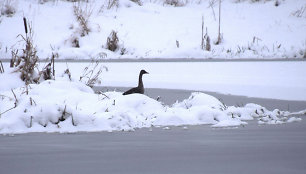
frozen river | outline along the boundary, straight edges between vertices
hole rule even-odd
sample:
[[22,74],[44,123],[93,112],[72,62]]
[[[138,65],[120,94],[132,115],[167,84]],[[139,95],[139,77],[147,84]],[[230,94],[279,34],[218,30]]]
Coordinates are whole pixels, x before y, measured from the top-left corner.
[[[32,133],[10,136],[0,136],[0,173],[21,174],[34,174],[38,173],[51,174],[55,173],[60,174],[72,173],[76,174],[93,173],[122,174],[168,174],[172,173],[181,174],[225,173],[230,174],[244,173],[253,174],[263,173],[270,174],[304,174],[306,170],[305,162],[306,158],[306,125],[305,116],[301,116],[303,121],[289,124],[259,126],[255,121],[251,121],[247,126],[236,128],[216,129],[206,126],[170,127],[170,131],[162,128],[145,129],[139,129],[133,132],[108,132],[65,134],[51,133]],[[165,102],[172,102],[170,97],[184,98],[190,91],[170,90],[147,89],[147,94],[153,96],[157,94],[163,94]],[[260,99],[256,102],[264,106],[283,108],[282,103],[275,102],[275,100]],[[255,100],[236,96],[227,96],[226,103],[244,100]],[[303,103],[291,101],[289,107],[294,108],[302,107]]]
[[[233,61],[208,61],[210,60],[202,61],[193,60],[191,61],[176,61],[171,59],[165,61],[155,60],[131,61],[122,60],[102,62],[100,65],[107,67],[108,71],[103,68],[101,86],[112,86],[129,87],[137,85],[139,70],[144,69],[150,73],[143,77],[144,84],[146,88],[178,89],[187,90],[196,90],[214,92],[225,94],[262,98],[268,98],[297,101],[295,100],[306,101],[306,61],[301,60],[297,61],[276,60],[266,61],[255,61],[247,60],[243,61],[239,60]],[[61,75],[68,67],[73,78],[77,81],[83,73],[83,69],[91,63],[83,61],[78,62],[72,61],[66,62],[62,61],[55,64],[56,75]],[[40,62],[40,69],[47,64]],[[10,64],[6,62],[4,64],[5,70]]]

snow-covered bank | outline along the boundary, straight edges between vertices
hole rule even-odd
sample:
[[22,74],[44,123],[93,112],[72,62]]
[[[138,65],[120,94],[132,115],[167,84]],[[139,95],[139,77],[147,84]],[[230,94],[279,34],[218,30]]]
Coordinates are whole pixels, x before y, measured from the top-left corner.
[[[80,82],[76,81],[71,81],[65,77],[57,77],[57,80],[50,80],[44,81],[39,84],[32,84],[25,87],[24,86],[9,90],[4,87],[6,83],[1,83],[1,89],[7,89],[0,91],[0,133],[52,132],[103,131],[130,131],[139,128],[155,126],[168,126],[209,124],[213,127],[222,127],[246,125],[248,120],[258,119],[258,124],[279,124],[288,123],[301,120],[300,118],[292,117],[292,113],[276,110],[270,111],[256,104],[247,104],[241,107],[231,106],[226,106],[217,99],[209,95],[202,93],[194,93],[187,99],[176,103],[171,106],[167,106],[155,100],[144,95],[136,94],[124,96],[119,92],[108,92],[100,94],[95,94],[92,89]],[[10,81],[14,80],[8,73],[0,74],[5,81]],[[304,111],[298,114],[302,114],[306,111]]]
[[[39,1],[35,0],[19,1],[15,0],[11,1],[10,6],[15,12],[9,17],[4,12],[7,7],[4,0],[0,4],[3,14],[0,18],[0,58],[10,58],[12,49],[19,49],[23,47],[16,35],[24,33],[22,17],[26,17],[33,24],[34,36],[34,43],[37,47],[39,57],[44,58],[50,57],[52,52],[58,53],[59,58],[65,58],[88,59],[93,57],[116,58],[287,58],[297,57],[301,58],[306,56],[306,37],[305,28],[306,22],[305,18],[306,13],[302,13],[306,5],[304,0],[279,0],[277,5],[275,0],[261,0],[257,2],[251,2],[251,0],[239,1],[234,0],[222,1],[221,24],[221,32],[223,36],[223,42],[219,45],[212,44],[218,38],[218,3],[209,6],[209,0],[190,1],[160,0],[154,1],[144,0],[140,1],[118,0],[114,7],[107,9],[109,0],[91,0],[87,3],[76,4],[62,0]],[[207,29],[211,42],[211,51],[201,50],[202,16],[204,17],[204,35]],[[107,38],[113,30],[117,32],[119,48],[113,52],[107,49]],[[84,34],[75,14],[74,6],[80,9],[87,20],[88,34]],[[175,7],[175,3],[180,7]]]

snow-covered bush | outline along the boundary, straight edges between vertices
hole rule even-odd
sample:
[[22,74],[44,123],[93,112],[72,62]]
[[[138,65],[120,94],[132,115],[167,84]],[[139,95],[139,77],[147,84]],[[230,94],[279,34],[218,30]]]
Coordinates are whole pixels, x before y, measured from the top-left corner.
[[117,32],[113,30],[110,34],[107,39],[106,48],[109,50],[114,52],[115,51],[118,49],[119,45],[118,46],[119,39],[117,35]]
[[4,15],[8,17],[12,17],[16,12],[16,5],[13,4],[16,3],[12,0],[7,0],[3,1],[1,4],[0,2],[1,10],[1,15]]
[[4,1],[0,2],[1,10],[1,15],[5,15],[9,17],[13,16],[16,12],[16,7],[15,3],[16,5],[15,1],[11,0],[2,0]]
[[36,70],[37,66],[37,62],[39,59],[37,55],[37,51],[35,45],[34,47],[33,38],[33,33],[32,26],[28,23],[27,22],[26,18],[23,18],[24,24],[25,33],[26,35],[25,36],[20,34],[21,35],[17,35],[22,38],[22,40],[25,44],[25,48],[21,49],[22,53],[20,55],[18,49],[12,51],[12,56],[11,60],[10,67],[17,67],[16,71],[21,72],[21,79],[27,84],[34,83],[38,83],[40,77],[39,76],[37,71]]

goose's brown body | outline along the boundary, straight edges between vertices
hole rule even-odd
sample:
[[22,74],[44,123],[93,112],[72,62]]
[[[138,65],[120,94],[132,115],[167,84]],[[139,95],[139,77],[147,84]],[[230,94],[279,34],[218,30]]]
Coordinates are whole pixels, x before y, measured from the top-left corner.
[[132,88],[127,91],[123,93],[123,95],[127,95],[131,94],[136,93],[144,94],[144,87],[142,79],[143,74],[147,74],[149,73],[144,70],[141,70],[139,76],[138,86],[134,88]]

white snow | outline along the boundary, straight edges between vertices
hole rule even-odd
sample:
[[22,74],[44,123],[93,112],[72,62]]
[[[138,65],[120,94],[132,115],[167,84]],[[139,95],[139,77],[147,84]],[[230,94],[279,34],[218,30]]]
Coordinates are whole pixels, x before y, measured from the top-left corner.
[[24,85],[24,82],[19,78],[20,74],[18,73],[12,73],[15,71],[12,69],[8,69],[6,66],[5,71],[9,71],[0,75],[0,91],[5,91],[19,87]]
[[[277,110],[270,111],[261,106],[254,104],[248,104],[243,107],[227,106],[222,103],[212,96],[200,92],[192,93],[189,98],[169,106],[164,105],[156,100],[140,94],[134,94],[125,96],[120,92],[108,92],[101,94],[95,94],[91,88],[76,80],[69,81],[69,78],[57,76],[55,80],[50,80],[44,81],[39,84],[31,84],[26,87],[22,86],[9,90],[5,86],[6,83],[1,83],[0,100],[0,134],[7,134],[37,132],[73,132],[84,131],[88,132],[95,131],[132,131],[138,128],[157,126],[163,126],[165,130],[171,129],[169,126],[197,125],[208,124],[214,127],[226,127],[246,125],[248,120],[258,119],[258,124],[280,124],[293,122],[302,120],[300,118],[290,117],[291,113]],[[13,77],[7,75],[10,71],[0,75],[2,79]],[[15,75],[15,79],[20,78]]]
[[[22,18],[26,17],[33,25],[34,37],[34,43],[37,47],[39,57],[43,59],[51,56],[52,51],[58,53],[60,59],[70,58],[74,59],[107,58],[296,58],[303,58],[306,54],[306,14],[294,15],[296,11],[306,6],[305,0],[280,0],[280,5],[276,7],[274,0],[269,1],[263,0],[253,3],[249,0],[238,2],[234,0],[222,1],[221,22],[221,32],[223,36],[223,42],[219,45],[212,44],[218,38],[218,3],[214,4],[213,8],[209,7],[209,0],[178,1],[184,6],[176,7],[165,4],[166,0],[151,1],[147,0],[142,0],[140,6],[130,0],[118,0],[118,6],[107,10],[108,0],[91,0],[87,3],[81,2],[80,7],[88,17],[89,34],[82,37],[80,33],[82,30],[73,13],[73,5],[79,4],[60,0],[46,1],[29,0],[25,1],[11,0],[11,6],[17,12],[11,17],[7,17],[4,13],[0,18],[0,58],[11,58],[11,50],[23,48],[19,34],[24,34],[24,30]],[[202,15],[204,19],[204,30],[207,30],[211,40],[211,51],[201,51],[201,35]],[[119,39],[119,49],[113,52],[106,49],[107,38],[112,30],[117,31]],[[72,40],[78,37],[80,48],[73,47]],[[5,8],[6,0],[1,0],[0,5],[1,10]]]
[[296,122],[301,121],[301,118],[292,117],[287,120],[288,123],[292,122]]
[[[0,59],[11,57],[11,52],[17,49],[21,55],[25,45],[22,39],[24,35],[23,16],[33,27],[33,41],[40,59],[50,58],[52,52],[60,59],[83,59],[172,58],[306,58],[306,13],[295,13],[306,7],[305,0],[281,0],[279,6],[275,7],[275,1],[261,0],[255,3],[248,0],[234,0],[222,1],[221,28],[223,40],[220,45],[214,45],[218,35],[218,12],[216,3],[212,8],[208,6],[209,0],[179,1],[180,7],[171,6],[164,0],[151,1],[147,0],[139,1],[140,5],[129,0],[118,0],[118,4],[108,10],[107,6],[108,0],[74,3],[61,0],[38,1],[34,0],[20,1],[14,0],[10,1],[0,0]],[[235,127],[248,124],[247,121],[257,119],[258,124],[281,124],[302,121],[294,115],[305,114],[305,111],[293,113],[278,110],[270,111],[258,104],[247,104],[243,107],[227,106],[214,97],[200,92],[192,93],[190,97],[171,106],[167,106],[145,95],[138,94],[123,96],[121,92],[108,92],[96,95],[93,90],[84,84],[86,80],[78,81],[87,63],[56,63],[56,80],[43,81],[39,84],[24,85],[15,69],[9,68],[9,63],[4,63],[5,73],[0,73],[0,134],[38,132],[119,131],[132,131],[138,128],[162,127],[167,130],[174,126],[180,126],[193,125],[209,124],[213,127]],[[165,88],[220,92],[220,93],[256,97],[306,101],[306,61],[272,61],[270,62],[163,62],[103,63],[107,68],[103,69],[101,85],[106,86],[132,87],[136,85],[138,74],[141,69],[146,69],[150,74],[144,76],[145,88]],[[74,14],[74,6],[82,10],[88,22],[89,33],[82,36],[82,28]],[[204,17],[204,27],[211,39],[211,51],[201,50],[201,33],[202,17]],[[114,52],[106,49],[107,38],[113,30],[117,32],[119,39],[119,48]],[[72,75],[71,80],[63,73],[68,67]],[[41,63],[37,68],[41,69],[47,64]],[[7,14],[8,7],[15,14]],[[79,48],[75,47],[75,40],[78,40]]]

